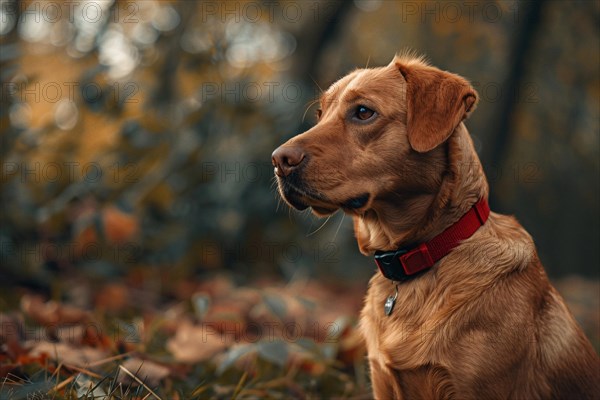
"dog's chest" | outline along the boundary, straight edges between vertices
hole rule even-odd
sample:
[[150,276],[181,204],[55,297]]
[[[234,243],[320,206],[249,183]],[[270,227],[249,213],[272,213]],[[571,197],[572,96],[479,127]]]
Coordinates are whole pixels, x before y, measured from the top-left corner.
[[363,333],[365,337],[369,354],[378,358],[386,365],[393,365],[397,368],[411,368],[435,361],[439,357],[444,341],[439,339],[440,336],[449,334],[441,323],[440,306],[434,302],[427,302],[422,293],[416,293],[414,289],[399,285],[397,293],[394,286],[390,283],[376,287],[372,286],[368,294],[362,314],[361,323]]

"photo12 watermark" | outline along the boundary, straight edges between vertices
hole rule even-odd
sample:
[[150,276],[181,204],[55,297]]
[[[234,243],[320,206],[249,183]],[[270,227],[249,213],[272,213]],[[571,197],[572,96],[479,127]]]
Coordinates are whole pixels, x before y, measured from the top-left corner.
[[110,98],[116,102],[129,103],[138,103],[140,100],[137,96],[140,90],[137,82],[115,82],[104,85],[94,82],[87,82],[83,83],[75,81],[67,82],[62,82],[53,81],[49,82],[3,82],[0,86],[0,98],[3,102],[12,101],[16,101],[26,103],[56,103],[62,100],[69,100],[75,102],[82,100],[88,103],[93,103],[103,99]]
[[118,2],[116,7],[111,7],[113,1],[89,0],[77,0],[73,1],[69,0],[62,1],[42,0],[34,1],[4,1],[2,6],[3,12],[0,13],[1,23],[9,23],[18,16],[22,22],[44,23],[58,23],[61,21],[67,21],[71,23],[77,23],[81,21],[92,24],[107,21],[118,23],[139,23],[139,19],[140,5],[138,1],[128,1]]
[[19,183],[25,184],[56,183],[63,182],[67,183],[84,182],[89,184],[93,184],[102,182],[121,183],[134,183],[138,181],[140,173],[138,164],[132,163],[116,163],[108,165],[104,165],[97,162],[87,162],[83,163],[74,161],[51,162],[44,162],[35,161],[31,162],[2,162],[1,174],[2,180],[17,179]]
[[402,23],[418,22],[425,24],[446,22],[444,23],[457,23],[462,22],[473,23],[477,21],[482,21],[486,23],[499,23],[505,21],[509,21],[515,23],[519,22],[519,15],[520,7],[518,1],[507,1],[502,5],[497,2],[487,1],[470,1],[401,1],[397,3],[400,8],[401,20]]

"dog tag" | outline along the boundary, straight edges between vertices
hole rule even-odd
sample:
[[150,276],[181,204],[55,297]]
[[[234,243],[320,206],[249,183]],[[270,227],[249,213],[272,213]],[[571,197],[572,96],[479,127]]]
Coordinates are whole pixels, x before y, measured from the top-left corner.
[[398,293],[398,286],[399,285],[395,284],[395,293],[392,295],[388,296],[384,305],[384,311],[386,316],[389,316],[393,310],[397,297]]
[[391,313],[395,304],[396,300],[396,296],[394,295],[390,295],[387,299],[384,305],[384,311],[386,316],[389,316]]

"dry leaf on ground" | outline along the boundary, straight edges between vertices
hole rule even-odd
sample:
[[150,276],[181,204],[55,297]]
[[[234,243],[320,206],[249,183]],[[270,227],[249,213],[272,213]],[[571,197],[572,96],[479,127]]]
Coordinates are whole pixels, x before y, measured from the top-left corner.
[[25,314],[41,325],[48,326],[63,324],[73,324],[89,321],[89,313],[76,307],[60,304],[54,301],[44,302],[39,296],[24,295],[21,300],[21,308]]
[[[137,358],[132,358],[125,361],[121,366],[136,376],[141,381],[148,386],[153,387],[159,385],[160,381],[168,376],[170,372],[169,368],[149,360],[144,360]],[[128,374],[120,373],[118,377],[118,381],[125,384],[129,384],[135,382]]]
[[229,341],[226,336],[218,332],[206,325],[193,325],[189,323],[183,323],[178,329],[174,337],[170,338],[165,345],[167,349],[174,357],[178,361],[188,363],[194,363],[206,360],[225,349]]
[[67,343],[56,343],[45,341],[34,343],[29,355],[33,357],[45,354],[52,359],[65,364],[84,368],[90,364],[103,359],[108,356],[107,352],[99,349],[86,346],[74,346]]

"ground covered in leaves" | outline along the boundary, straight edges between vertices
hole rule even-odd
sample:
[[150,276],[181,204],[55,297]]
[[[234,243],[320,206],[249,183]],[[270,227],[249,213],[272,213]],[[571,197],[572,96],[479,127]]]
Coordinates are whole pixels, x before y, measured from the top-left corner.
[[227,278],[219,277],[199,282],[182,281],[160,296],[141,289],[132,276],[127,283],[107,283],[94,292],[89,307],[77,306],[78,301],[62,302],[52,301],[31,293],[16,294],[20,309],[0,313],[0,352],[0,399],[154,399],[228,399],[235,398],[276,399],[369,398],[364,348],[356,328],[356,321],[365,287],[349,289],[307,281],[297,281],[291,284],[259,282],[251,286],[236,286]]
[[[279,399],[370,398],[363,343],[357,333],[356,320],[365,288],[342,286],[300,280],[287,284],[268,281],[255,283],[251,286],[238,286],[223,276],[197,282],[183,281],[174,285],[160,295],[143,289],[133,273],[125,283],[102,283],[92,294],[87,308],[76,304],[83,301],[56,302],[28,292],[15,293],[20,308],[0,313],[0,399]],[[578,278],[567,278],[555,283],[595,346],[600,347],[599,284]],[[80,295],[90,289],[84,285],[78,288]]]

